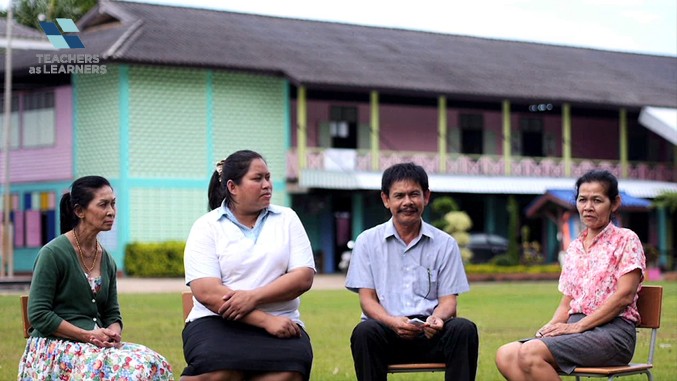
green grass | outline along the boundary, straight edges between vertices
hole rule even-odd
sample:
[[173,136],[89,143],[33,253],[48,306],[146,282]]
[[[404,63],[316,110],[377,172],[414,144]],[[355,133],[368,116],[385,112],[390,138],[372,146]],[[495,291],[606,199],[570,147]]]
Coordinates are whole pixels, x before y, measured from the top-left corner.
[[[559,301],[556,282],[522,282],[518,283],[473,283],[471,292],[460,297],[459,304],[459,315],[469,318],[477,324],[480,332],[480,353],[477,381],[503,380],[494,365],[494,356],[497,348],[504,343],[529,336],[550,318]],[[360,315],[357,295],[343,290],[311,291],[302,297],[301,314],[312,340],[315,355],[311,379],[317,381],[333,380],[350,381],[355,379],[349,345],[350,334]],[[120,299],[125,325],[123,337],[125,341],[142,343],[164,355],[173,366],[178,377],[185,365],[181,347],[182,312],[180,294],[122,294]],[[0,380],[16,379],[17,365],[25,344],[21,331],[21,322],[18,295],[0,295]],[[677,372],[677,283],[661,282],[665,288],[662,321],[662,327],[659,332],[655,358],[655,380],[670,380]],[[389,380],[443,380],[443,373],[429,374],[398,374],[389,376]],[[639,337],[640,344],[636,354],[637,361],[644,361],[647,351],[648,335],[644,334]],[[630,381],[646,380],[646,377],[634,376],[622,379]]]

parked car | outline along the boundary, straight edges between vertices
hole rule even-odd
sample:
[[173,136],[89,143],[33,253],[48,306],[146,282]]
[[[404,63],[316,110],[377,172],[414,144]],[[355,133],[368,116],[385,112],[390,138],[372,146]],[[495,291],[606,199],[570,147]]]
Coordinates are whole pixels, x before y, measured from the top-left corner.
[[473,263],[484,263],[488,262],[497,255],[505,254],[508,249],[508,240],[501,236],[493,234],[481,233],[470,233],[470,241],[467,248],[474,252],[470,262]]

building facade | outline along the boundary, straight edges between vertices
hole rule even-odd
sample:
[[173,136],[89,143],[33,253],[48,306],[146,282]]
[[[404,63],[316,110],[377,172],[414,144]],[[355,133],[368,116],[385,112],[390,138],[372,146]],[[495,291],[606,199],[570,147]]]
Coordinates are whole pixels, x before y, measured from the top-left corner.
[[[577,176],[592,168],[607,168],[619,178],[622,190],[635,197],[650,199],[665,191],[677,192],[677,131],[641,124],[642,114],[677,106],[677,57],[651,56],[290,19],[126,2],[102,2],[78,22],[85,49],[66,53],[96,55],[106,74],[28,74],[44,51],[20,52],[13,63],[12,147],[9,155],[16,272],[30,272],[39,247],[58,234],[58,199],[75,177],[97,173],[111,180],[118,198],[118,215],[114,229],[100,237],[123,270],[125,244],[185,239],[194,220],[207,210],[206,189],[215,162],[237,149],[253,149],[267,157],[275,188],[273,202],[294,207],[308,231],[321,272],[336,272],[341,251],[359,232],[389,218],[379,198],[380,173],[395,162],[414,161],[428,170],[433,196],[450,195],[473,219],[473,230],[507,236],[508,200],[515,197],[521,209],[520,225],[529,226],[529,239],[541,242],[546,260],[555,261],[560,247],[557,224],[546,218],[528,218],[524,212],[529,203],[549,189],[571,189]],[[666,263],[675,250],[675,217],[663,210],[653,209],[623,214],[621,222],[637,231],[643,241],[662,250]]]

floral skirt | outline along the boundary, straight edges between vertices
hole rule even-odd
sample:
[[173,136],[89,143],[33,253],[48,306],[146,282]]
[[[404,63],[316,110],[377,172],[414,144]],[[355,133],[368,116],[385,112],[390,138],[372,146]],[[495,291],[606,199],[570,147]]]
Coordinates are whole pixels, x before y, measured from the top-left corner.
[[175,380],[170,365],[163,356],[140,344],[125,343],[119,348],[101,348],[92,344],[58,339],[39,338],[35,337],[27,339],[27,344],[19,365],[18,381],[56,380],[95,380],[99,381],[109,380],[124,381],[133,380],[156,381]]

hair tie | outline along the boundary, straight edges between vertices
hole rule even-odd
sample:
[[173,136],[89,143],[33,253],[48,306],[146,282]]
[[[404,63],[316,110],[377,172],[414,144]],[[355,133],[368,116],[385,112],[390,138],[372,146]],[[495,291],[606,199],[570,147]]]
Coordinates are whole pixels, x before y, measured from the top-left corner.
[[216,163],[215,169],[218,174],[219,180],[219,182],[223,181],[221,179],[223,167],[223,163],[224,164],[226,159],[224,159]]

